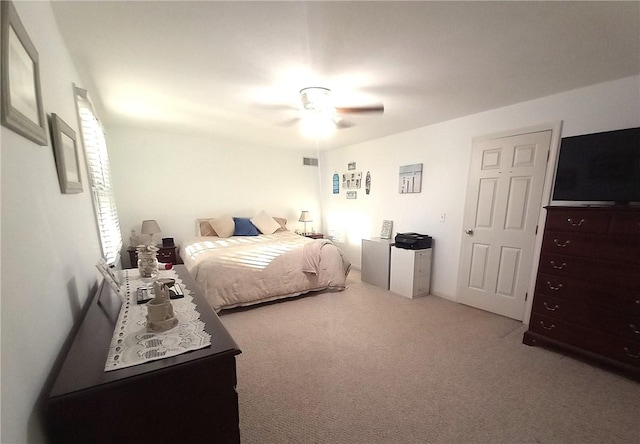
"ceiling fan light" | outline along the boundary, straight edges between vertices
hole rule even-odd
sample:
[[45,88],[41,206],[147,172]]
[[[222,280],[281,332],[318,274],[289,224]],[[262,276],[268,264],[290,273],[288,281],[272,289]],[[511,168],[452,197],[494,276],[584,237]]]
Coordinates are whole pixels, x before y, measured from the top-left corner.
[[310,111],[331,113],[335,113],[335,108],[331,102],[330,97],[330,90],[322,87],[309,87],[301,90],[300,93],[304,109]]
[[331,116],[316,112],[308,112],[301,118],[300,130],[304,136],[312,138],[324,138],[329,137],[335,133],[336,129],[336,124]]

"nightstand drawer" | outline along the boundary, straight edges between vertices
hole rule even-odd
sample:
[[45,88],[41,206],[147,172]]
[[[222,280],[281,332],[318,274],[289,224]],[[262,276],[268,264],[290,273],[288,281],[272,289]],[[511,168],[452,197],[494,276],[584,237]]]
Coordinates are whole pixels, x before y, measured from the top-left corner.
[[[164,263],[171,263],[175,265],[178,264],[178,256],[176,250],[176,246],[167,246],[157,245],[158,251],[156,255],[159,262]],[[129,247],[127,250],[129,254],[131,268],[137,268],[137,251],[135,247]]]

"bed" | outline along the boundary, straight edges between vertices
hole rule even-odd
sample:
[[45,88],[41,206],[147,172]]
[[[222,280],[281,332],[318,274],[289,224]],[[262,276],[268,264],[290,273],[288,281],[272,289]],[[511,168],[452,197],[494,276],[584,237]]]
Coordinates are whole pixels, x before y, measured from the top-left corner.
[[[249,234],[237,230],[240,218],[223,217],[214,219],[204,218],[196,219],[196,236],[181,243],[180,254],[186,267],[199,286],[208,302],[215,311],[265,302],[322,290],[344,290],[351,263],[329,239],[311,239],[292,232],[286,228],[286,219],[268,217],[278,222],[265,229],[254,217],[250,220],[242,218],[244,223],[251,221],[262,227]],[[227,222],[227,233],[218,222],[223,219]],[[229,228],[229,218],[235,222],[235,228]],[[233,234],[229,235],[229,230],[233,230]]]

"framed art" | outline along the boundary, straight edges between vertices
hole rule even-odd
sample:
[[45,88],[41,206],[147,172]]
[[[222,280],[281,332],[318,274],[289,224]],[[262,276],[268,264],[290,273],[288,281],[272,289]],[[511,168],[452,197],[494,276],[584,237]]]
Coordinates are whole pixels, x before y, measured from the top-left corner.
[[104,258],[101,258],[96,266],[100,273],[107,282],[111,287],[120,297],[124,297],[124,291],[120,283],[113,270],[109,267]]
[[2,43],[0,51],[2,84],[1,93],[1,121],[2,125],[31,140],[43,146],[47,145],[46,123],[43,109],[39,70],[39,59],[38,54],[25,29],[21,22],[12,2],[8,1],[1,1],[2,15],[1,22]]
[[421,189],[423,169],[423,163],[401,166],[400,165],[399,174],[399,194],[420,193]]
[[381,236],[380,234],[381,239],[391,239],[393,223],[393,221],[389,220],[383,220],[383,222],[381,230]]
[[65,123],[57,114],[51,114],[51,130],[56,164],[61,191],[65,194],[81,193],[83,189],[82,185],[79,165],[80,165],[75,133],[72,128]]
[[346,194],[346,198],[349,199],[357,199],[357,191],[347,191]]
[[343,189],[357,189],[361,188],[362,172],[350,172],[342,174],[342,185]]

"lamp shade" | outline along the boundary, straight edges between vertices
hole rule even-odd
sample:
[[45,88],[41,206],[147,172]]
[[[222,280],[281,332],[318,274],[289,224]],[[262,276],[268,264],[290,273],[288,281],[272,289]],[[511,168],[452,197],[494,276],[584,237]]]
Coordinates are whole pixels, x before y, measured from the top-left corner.
[[161,230],[156,220],[145,220],[142,222],[141,233],[142,234],[147,234],[151,235],[156,234],[161,232]]
[[299,220],[301,222],[312,222],[313,219],[312,218],[309,211],[302,211]]

